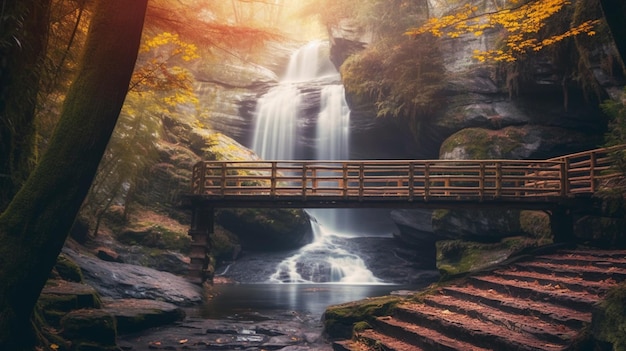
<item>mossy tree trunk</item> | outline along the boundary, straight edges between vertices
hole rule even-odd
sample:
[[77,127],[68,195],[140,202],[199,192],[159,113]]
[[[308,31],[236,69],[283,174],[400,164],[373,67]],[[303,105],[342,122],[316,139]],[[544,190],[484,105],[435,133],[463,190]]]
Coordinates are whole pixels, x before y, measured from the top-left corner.
[[610,29],[623,63],[626,63],[626,24],[625,26],[626,18],[626,1],[622,0],[600,0],[606,21]]
[[148,0],[99,0],[95,10],[78,74],[66,97],[61,116],[46,153],[0,217],[0,350],[30,350],[32,339],[30,321],[33,308],[69,232],[78,211],[87,193],[116,122],[124,100],[137,56],[146,8]]
[[2,2],[0,22],[0,211],[2,211],[27,177],[34,163],[35,153],[35,133],[34,118],[41,74],[44,64],[48,33],[50,5],[50,0],[10,0]]

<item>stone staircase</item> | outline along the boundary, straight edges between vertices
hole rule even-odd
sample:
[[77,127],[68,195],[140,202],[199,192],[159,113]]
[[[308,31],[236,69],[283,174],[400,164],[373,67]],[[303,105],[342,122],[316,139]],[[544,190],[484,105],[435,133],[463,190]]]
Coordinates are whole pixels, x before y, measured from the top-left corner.
[[371,324],[372,328],[358,332],[352,340],[339,341],[332,344],[335,351],[357,351],[372,350],[401,351],[504,350],[508,351],[545,350],[565,350],[575,342],[584,326],[590,323],[593,304],[601,300],[607,290],[626,279],[626,251],[612,251],[585,249],[577,249],[536,256],[531,259],[501,266],[493,270],[472,275],[437,289],[435,293],[407,300],[399,305],[391,316],[378,317]]

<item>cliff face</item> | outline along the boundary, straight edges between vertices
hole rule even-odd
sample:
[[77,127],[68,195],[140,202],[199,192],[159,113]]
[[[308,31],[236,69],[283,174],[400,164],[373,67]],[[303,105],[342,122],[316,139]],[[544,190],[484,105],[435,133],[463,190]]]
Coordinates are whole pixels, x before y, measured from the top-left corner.
[[[470,34],[453,39],[439,39],[438,46],[445,70],[439,104],[442,108],[424,118],[415,137],[417,149],[412,153],[420,158],[463,159],[524,159],[547,158],[597,147],[602,144],[607,121],[599,107],[599,102],[614,96],[624,87],[621,67],[615,70],[613,45],[599,39],[595,41],[586,40],[581,53],[580,43],[570,45],[565,53],[548,50],[530,56],[522,61],[509,64],[486,63],[475,60],[472,53],[476,50],[483,51],[497,47],[501,33],[491,32],[481,36]],[[424,243],[449,238],[467,238],[466,229],[476,227],[478,217],[482,229],[471,232],[472,240],[492,241],[497,238],[528,233],[520,228],[519,211],[480,213],[476,210],[469,216],[449,210],[448,216],[437,216],[428,235],[423,234]],[[371,43],[359,38],[367,36],[340,29],[330,30],[337,66],[358,47],[366,48]],[[355,106],[362,121],[376,120],[375,112],[361,111],[362,106]],[[411,230],[404,230],[402,223],[398,223],[401,232],[398,236],[403,242],[414,238]],[[405,131],[411,129],[410,118],[398,118],[397,123],[404,126]],[[367,96],[348,96],[348,102],[367,101]],[[405,140],[406,134],[399,133],[396,140]],[[438,9],[440,16],[447,9]],[[587,55],[583,61],[579,59],[580,55]],[[595,87],[595,92],[590,92],[590,86]]]
[[[471,57],[474,50],[484,50],[495,46],[495,35],[480,37],[471,34],[454,39],[442,39],[439,43],[445,67],[444,85],[441,96],[443,108],[428,117],[427,122],[416,137],[421,149],[417,153],[429,158],[535,158],[550,157],[595,147],[601,143],[607,120],[598,107],[597,100],[607,98],[620,89],[623,83],[619,77],[611,76],[605,68],[610,58],[612,49],[604,45],[595,49],[594,59],[586,70],[593,73],[594,83],[600,87],[600,96],[589,96],[581,81],[575,81],[566,72],[570,70],[552,61],[548,54],[537,56],[522,64],[508,66],[478,62]],[[354,51],[354,47],[365,46],[365,42],[352,43],[346,38],[332,38],[338,57],[342,57]],[[467,134],[483,136],[486,143],[478,145]],[[363,101],[363,97],[348,96],[348,101]],[[337,29],[333,34],[340,34],[345,32]],[[366,118],[375,119],[373,112]]]

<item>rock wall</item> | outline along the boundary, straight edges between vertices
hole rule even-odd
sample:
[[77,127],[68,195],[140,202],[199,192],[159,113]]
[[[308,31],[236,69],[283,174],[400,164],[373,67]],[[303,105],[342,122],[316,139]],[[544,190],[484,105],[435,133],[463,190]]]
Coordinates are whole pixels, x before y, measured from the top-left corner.
[[[478,62],[472,57],[474,51],[497,48],[500,33],[492,31],[482,36],[469,34],[453,39],[441,39],[439,43],[446,71],[442,97],[445,101],[441,110],[430,116],[416,137],[420,149],[410,153],[422,158],[459,159],[535,159],[548,158],[598,147],[602,142],[607,120],[598,106],[598,101],[615,95],[625,85],[620,71],[609,64],[615,51],[611,44],[602,43],[599,39],[596,47],[590,48],[586,71],[595,86],[600,87],[595,96],[590,96],[582,76],[572,77],[570,68],[554,60],[550,53],[539,53],[518,64],[499,64]],[[462,238],[481,241],[491,241],[508,236],[526,234],[520,226],[520,211],[439,211],[432,224],[430,218],[422,213],[394,212],[394,219],[400,230],[397,236],[402,243],[412,242],[410,247],[420,247],[416,240],[431,248],[432,241],[444,238]],[[359,34],[339,28],[331,31],[333,45],[332,52],[336,52],[335,63],[340,66],[346,57],[360,47],[366,48],[369,42],[360,38]],[[595,216],[577,221],[576,227],[580,237],[582,228],[602,227]],[[396,144],[417,145],[407,140],[407,134],[401,132],[396,135]],[[375,121],[375,113],[363,111],[358,115],[365,121]],[[362,101],[368,97],[348,97],[348,101]],[[411,126],[405,125],[403,131],[409,130]],[[439,16],[447,10],[439,9]],[[587,229],[588,234],[598,232]],[[428,222],[417,225],[416,221]],[[374,134],[373,140],[379,141]]]

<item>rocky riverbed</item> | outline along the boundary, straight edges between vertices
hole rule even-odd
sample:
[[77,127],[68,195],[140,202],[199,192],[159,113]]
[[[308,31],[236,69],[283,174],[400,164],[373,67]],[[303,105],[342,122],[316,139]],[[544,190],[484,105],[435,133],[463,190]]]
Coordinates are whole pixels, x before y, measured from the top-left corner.
[[118,345],[124,350],[140,351],[157,350],[244,350],[251,351],[258,350],[309,351],[324,351],[332,349],[322,336],[322,324],[318,315],[299,313],[292,311],[279,311],[272,313],[264,313],[252,312],[239,314],[222,319],[208,319],[195,315],[196,311],[187,310],[188,315],[186,319],[171,325],[153,328],[139,333],[122,335],[118,337]]

